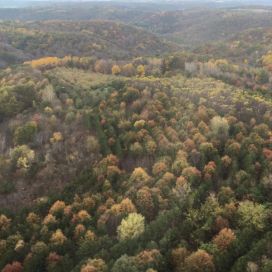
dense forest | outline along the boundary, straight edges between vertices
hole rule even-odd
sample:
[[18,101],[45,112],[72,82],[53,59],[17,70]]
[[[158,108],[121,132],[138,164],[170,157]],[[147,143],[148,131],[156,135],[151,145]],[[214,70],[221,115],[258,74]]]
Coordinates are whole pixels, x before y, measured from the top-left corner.
[[13,64],[42,57],[51,56],[63,57],[68,55],[77,56],[96,56],[102,58],[106,58],[125,59],[129,57],[143,56],[152,54],[157,55],[174,50],[177,50],[178,46],[167,42],[151,33],[139,28],[110,21],[81,21],[77,22],[55,21],[18,23],[18,22],[9,21],[0,23],[0,58],[1,56],[0,65],[5,66],[8,64]]
[[193,7],[180,8],[175,4],[125,3],[60,4],[0,10],[0,266],[1,272],[200,272],[272,272],[272,267],[272,56],[272,10],[267,7]]

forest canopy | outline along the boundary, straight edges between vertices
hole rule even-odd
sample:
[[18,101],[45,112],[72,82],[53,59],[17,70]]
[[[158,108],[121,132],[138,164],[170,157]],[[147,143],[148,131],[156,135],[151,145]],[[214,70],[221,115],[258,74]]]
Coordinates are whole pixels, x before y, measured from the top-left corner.
[[270,8],[252,7],[231,8],[197,7],[180,10],[169,4],[153,5],[149,3],[100,3],[92,10],[93,4],[60,4],[9,10],[4,14],[0,8],[0,83],[0,270],[4,272],[131,272],[272,272],[271,233],[272,213],[271,204],[272,190],[272,25]]

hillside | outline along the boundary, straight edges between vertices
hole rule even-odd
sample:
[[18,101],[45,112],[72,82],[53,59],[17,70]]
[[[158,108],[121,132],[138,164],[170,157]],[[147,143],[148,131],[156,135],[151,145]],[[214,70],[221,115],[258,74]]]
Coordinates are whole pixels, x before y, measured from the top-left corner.
[[212,58],[212,57],[223,58],[228,59],[238,64],[242,63],[247,64],[254,66],[261,66],[262,57],[270,51],[272,50],[272,45],[271,47],[272,39],[272,28],[270,27],[268,28],[255,28],[240,32],[235,35],[231,38],[226,40],[223,42],[218,42],[210,43],[207,45],[201,46],[193,52],[197,54],[207,55]]
[[181,11],[173,11],[156,13],[151,16],[146,15],[146,18],[142,18],[140,22],[136,23],[137,25],[159,34],[178,43],[183,46],[188,47],[195,47],[207,42],[211,41],[228,39],[237,33],[256,27],[272,27],[272,10],[269,8],[242,8],[238,9],[232,8],[234,9],[197,9]]
[[[178,270],[184,263],[175,261],[181,254],[185,254],[186,271],[191,271],[193,259],[204,253],[207,271],[242,271],[236,267],[246,267],[246,259],[266,267],[267,263],[258,263],[258,255],[252,256],[251,250],[265,243],[269,236],[269,209],[266,205],[270,195],[272,103],[220,82],[207,78],[186,78],[180,75],[172,78],[126,78],[92,73],[88,70],[65,67],[35,70],[27,65],[20,68],[4,70],[1,75],[1,113],[6,115],[1,124],[1,159],[2,207],[13,208],[8,203],[18,206],[29,204],[36,198],[51,193],[46,197],[36,199],[34,206],[19,216],[1,215],[1,268],[13,259],[23,263],[24,271],[39,271],[44,267],[48,271],[84,271],[90,266],[100,267],[101,271],[119,271],[121,265],[132,265],[136,271],[145,271],[148,267],[161,271]],[[128,215],[135,216],[135,220],[142,220],[136,212],[144,215],[145,227],[141,224],[130,234],[119,226]],[[227,242],[220,243],[221,235],[229,235]],[[263,253],[269,258],[269,251]],[[251,209],[251,216],[246,209]]]
[[265,7],[233,7],[233,1],[201,2],[193,1],[133,3],[129,2],[73,3],[44,3],[25,8],[0,9],[0,51],[0,272],[272,272],[272,201],[272,9]]
[[179,47],[165,42],[153,34],[138,28],[110,21],[91,21],[79,22],[57,21],[48,21],[44,22],[27,22],[23,23],[13,22],[4,22],[0,23],[0,65],[13,64],[45,56],[55,56],[62,57],[67,55],[82,56],[95,56],[101,58],[114,58],[116,59],[140,56],[160,54],[174,50]]

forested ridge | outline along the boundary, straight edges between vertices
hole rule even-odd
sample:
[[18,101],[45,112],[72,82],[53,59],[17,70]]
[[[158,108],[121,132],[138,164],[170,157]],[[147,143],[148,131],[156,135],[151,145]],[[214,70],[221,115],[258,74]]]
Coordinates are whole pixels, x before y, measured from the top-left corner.
[[[195,9],[190,11],[156,10],[148,5],[144,12],[134,13],[133,22],[101,20],[55,20],[43,18],[37,21],[36,12],[34,21],[0,21],[0,158],[0,271],[5,272],[64,272],[68,271],[93,272],[260,272],[272,272],[271,233],[272,215],[271,205],[272,173],[272,65],[271,30],[268,19],[253,8],[248,14],[255,14],[249,29],[242,27],[237,32],[220,39],[216,27],[209,29],[214,36],[207,36],[196,46],[187,49],[184,45],[194,43],[200,21],[212,26],[214,21],[207,22],[210,14],[224,14],[224,19],[217,26],[221,31],[231,29],[227,22],[230,14],[238,21],[247,21],[249,17],[241,11]],[[192,13],[201,15],[193,26],[184,34],[171,28],[191,19]],[[142,20],[140,25],[135,18],[153,12],[149,22]],[[159,20],[164,26],[154,22],[170,14],[176,14],[171,21]],[[105,4],[104,16],[109,17],[109,4]],[[112,15],[120,17],[118,4]],[[63,17],[70,15],[63,7]],[[175,35],[171,42],[164,37]],[[32,9],[19,11],[32,13]]]
[[131,57],[136,57],[160,54],[167,52],[176,50],[178,46],[165,41],[151,33],[139,28],[111,21],[80,21],[74,22],[53,20],[44,22],[24,22],[5,21],[0,24],[0,46],[1,50],[0,54],[1,58],[0,62],[0,66],[5,66],[8,64],[14,64],[29,60],[50,56],[63,57],[67,55],[78,56],[96,56],[100,58],[113,58],[125,59]]

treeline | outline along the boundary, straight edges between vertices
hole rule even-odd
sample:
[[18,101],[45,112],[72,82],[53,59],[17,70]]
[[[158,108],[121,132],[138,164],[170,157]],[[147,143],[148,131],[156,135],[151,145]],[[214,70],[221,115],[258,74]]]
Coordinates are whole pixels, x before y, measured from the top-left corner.
[[107,59],[98,59],[95,57],[87,57],[65,56],[64,58],[52,57],[46,57],[26,62],[23,64],[30,65],[34,69],[38,69],[44,71],[58,67],[62,67],[77,68],[91,71],[97,73],[106,74],[119,75],[127,77],[133,77],[137,76],[141,77],[148,76],[161,76],[162,61],[160,58],[152,57],[143,57],[125,61],[123,59],[122,61]]
[[246,90],[253,93],[263,95],[266,97],[271,98],[272,81],[271,68],[271,53],[269,52],[263,56],[259,67],[255,67],[242,64],[235,64],[226,59],[210,59],[205,56],[184,53],[171,55],[162,59],[162,63],[161,70],[164,75],[170,76],[180,72],[188,76],[209,76],[223,81],[227,83]]

